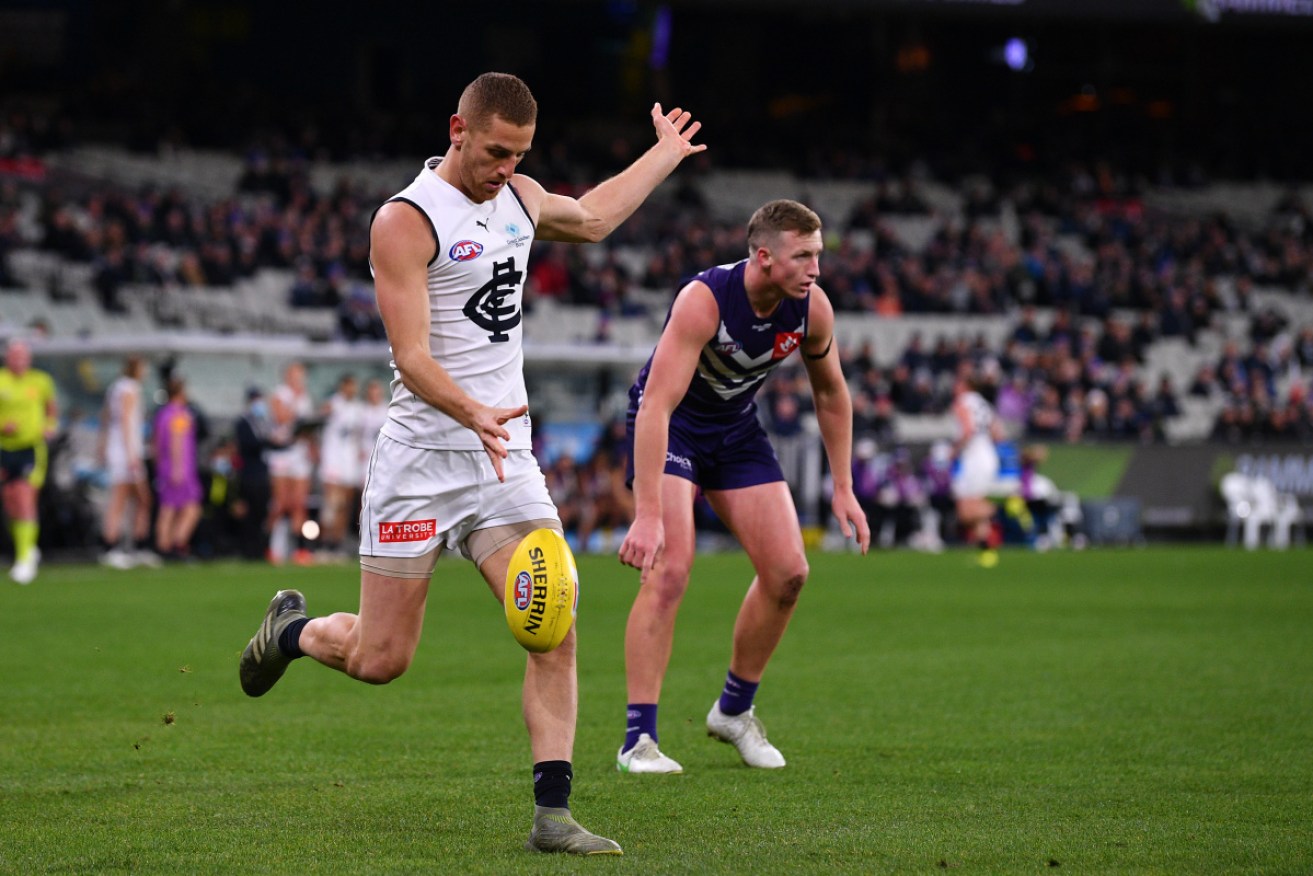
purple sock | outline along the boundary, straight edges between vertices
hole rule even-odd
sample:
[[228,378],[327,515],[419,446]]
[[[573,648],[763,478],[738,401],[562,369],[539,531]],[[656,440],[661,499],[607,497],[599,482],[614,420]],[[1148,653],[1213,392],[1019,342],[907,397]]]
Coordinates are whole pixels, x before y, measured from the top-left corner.
[[731,671],[727,673],[726,683],[719,700],[719,706],[722,713],[731,716],[742,714],[751,708],[759,682],[749,682],[740,678]]
[[647,733],[655,743],[657,739],[657,704],[631,703],[627,707],[627,719],[626,736],[623,751],[628,751],[637,743],[641,734]]

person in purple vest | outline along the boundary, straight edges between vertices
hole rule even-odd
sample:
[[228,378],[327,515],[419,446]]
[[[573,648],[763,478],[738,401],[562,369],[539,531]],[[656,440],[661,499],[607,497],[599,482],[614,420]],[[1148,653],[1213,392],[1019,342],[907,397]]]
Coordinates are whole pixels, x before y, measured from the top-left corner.
[[158,513],[156,524],[156,546],[160,556],[181,559],[189,555],[191,537],[201,516],[200,501],[202,494],[197,465],[197,432],[196,417],[187,401],[184,382],[175,376],[167,382],[168,401],[155,415],[153,427]]
[[726,684],[706,719],[709,735],[734,745],[747,766],[781,768],[786,760],[767,738],[752,701],[769,659],[784,634],[809,573],[799,519],[775,453],[757,418],[755,395],[770,372],[797,350],[802,355],[834,484],[832,510],[846,539],[854,537],[863,554],[869,549],[870,529],[852,486],[852,404],[834,344],[834,310],[817,282],[822,245],[821,220],[810,208],[791,200],[774,200],[757,209],[747,226],[748,257],[738,263],[712,268],[696,276],[677,294],[654,352],[629,392],[630,480],[635,498],[635,519],[619,551],[620,561],[641,571],[640,588],[627,622],[625,647],[628,700],[626,739],[616,758],[619,771],[638,773],[679,773],[683,767],[658,749],[657,704],[671,652],[676,614],[688,585],[695,552],[694,501],[700,490],[746,551],[756,572],[738,614]]

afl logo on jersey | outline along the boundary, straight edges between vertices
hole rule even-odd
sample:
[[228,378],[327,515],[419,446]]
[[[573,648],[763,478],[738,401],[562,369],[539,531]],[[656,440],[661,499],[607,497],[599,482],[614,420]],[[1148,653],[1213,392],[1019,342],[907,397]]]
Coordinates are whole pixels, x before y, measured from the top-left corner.
[[468,261],[478,258],[484,252],[484,247],[481,243],[470,240],[461,240],[452,245],[449,252],[449,256],[452,260],[461,262]]

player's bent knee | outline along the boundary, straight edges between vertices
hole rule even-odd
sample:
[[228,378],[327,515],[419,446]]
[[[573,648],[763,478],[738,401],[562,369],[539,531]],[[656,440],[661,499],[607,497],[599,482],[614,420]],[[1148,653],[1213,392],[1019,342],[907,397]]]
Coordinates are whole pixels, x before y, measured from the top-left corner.
[[528,657],[531,662],[545,664],[574,664],[576,657],[576,630],[572,627],[560,644],[548,652],[529,652]]
[[658,603],[658,607],[677,608],[688,586],[691,568],[688,564],[669,564],[663,561],[652,577],[641,587]]
[[791,608],[797,603],[809,573],[809,567],[804,557],[800,559],[778,577],[771,588],[771,592],[780,608],[785,609]]
[[404,674],[410,666],[409,658],[380,654],[349,661],[347,665],[347,674],[356,679],[373,685],[384,685]]

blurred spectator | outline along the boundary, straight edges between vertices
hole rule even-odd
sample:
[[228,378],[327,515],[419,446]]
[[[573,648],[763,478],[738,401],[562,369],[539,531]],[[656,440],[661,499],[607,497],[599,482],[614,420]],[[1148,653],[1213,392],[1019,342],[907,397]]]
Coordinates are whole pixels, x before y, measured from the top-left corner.
[[246,408],[234,425],[234,437],[236,444],[236,457],[237,499],[232,508],[232,514],[237,519],[238,543],[240,554],[247,559],[264,559],[268,545],[266,525],[272,493],[269,467],[266,458],[266,451],[286,446],[275,441],[269,409],[262,391],[257,387],[250,387],[246,393]]
[[921,528],[921,511],[928,503],[925,486],[916,473],[911,453],[907,448],[899,447],[887,456],[885,464],[878,474],[874,501],[867,511],[875,543],[882,547],[907,544],[911,536]]
[[167,401],[155,414],[152,432],[154,444],[156,497],[158,509],[156,524],[156,550],[163,558],[182,559],[189,556],[192,536],[201,515],[201,487],[198,469],[197,450],[198,432],[196,419],[187,398],[184,381],[175,376],[166,383]]
[[354,284],[338,308],[338,330],[341,337],[348,341],[371,340],[386,340],[386,334],[372,288],[363,284]]

